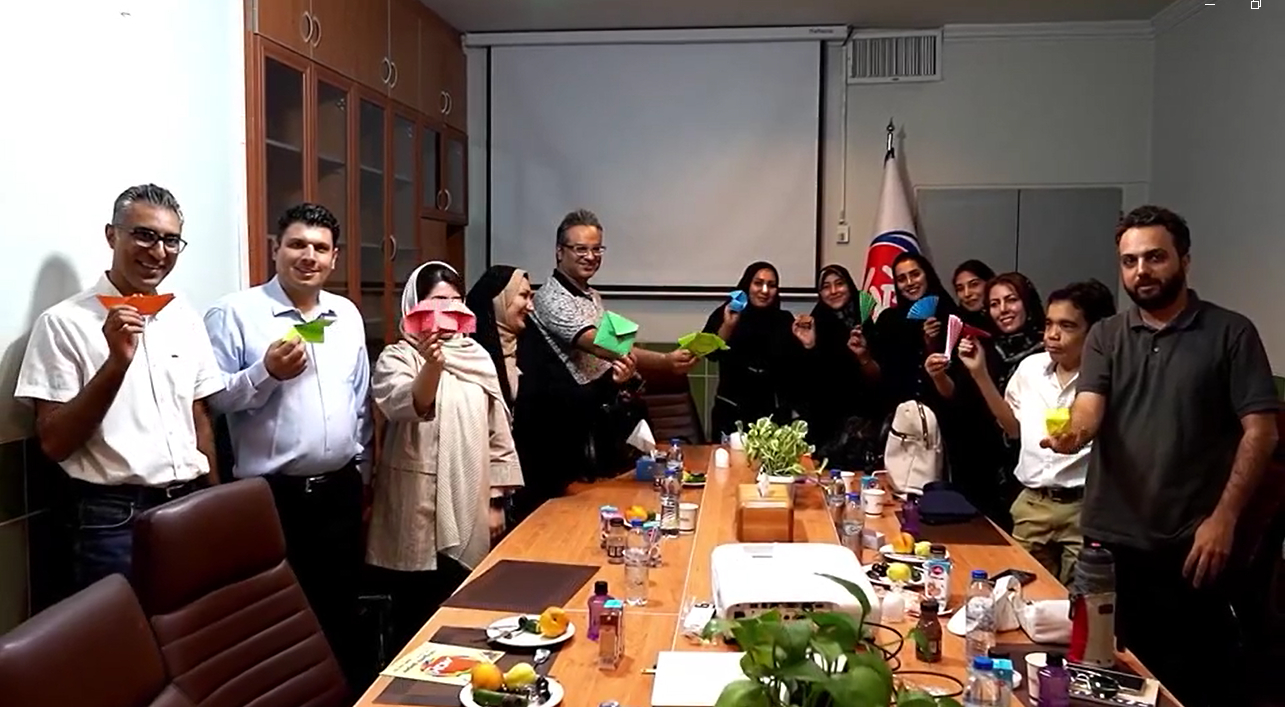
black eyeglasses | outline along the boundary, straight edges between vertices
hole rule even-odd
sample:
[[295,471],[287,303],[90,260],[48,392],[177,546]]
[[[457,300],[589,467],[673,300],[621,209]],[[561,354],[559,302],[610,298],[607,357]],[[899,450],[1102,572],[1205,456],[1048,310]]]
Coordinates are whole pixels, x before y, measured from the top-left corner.
[[146,249],[153,248],[157,243],[161,243],[166,251],[177,254],[182,252],[188,244],[179,234],[161,233],[145,227],[137,226],[132,228],[113,223],[111,227],[124,231],[130,235],[138,245]]

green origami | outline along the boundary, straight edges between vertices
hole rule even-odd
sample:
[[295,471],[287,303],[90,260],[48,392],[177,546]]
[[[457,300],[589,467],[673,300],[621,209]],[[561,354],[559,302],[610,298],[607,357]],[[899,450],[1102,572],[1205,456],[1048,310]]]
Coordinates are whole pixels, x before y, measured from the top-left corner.
[[704,357],[716,351],[730,348],[723,339],[716,334],[703,332],[695,332],[685,335],[677,340],[680,348],[687,350],[699,357]]
[[874,313],[878,305],[876,298],[867,291],[861,290],[858,296],[858,305],[861,321],[863,323],[871,320]]
[[623,356],[628,354],[632,350],[639,328],[637,324],[614,312],[606,311],[598,325],[594,340],[594,344],[599,347]]
[[325,337],[325,328],[332,324],[332,321],[328,319],[316,319],[309,322],[297,324],[293,326],[283,339],[287,341],[298,338],[308,343],[324,343]]

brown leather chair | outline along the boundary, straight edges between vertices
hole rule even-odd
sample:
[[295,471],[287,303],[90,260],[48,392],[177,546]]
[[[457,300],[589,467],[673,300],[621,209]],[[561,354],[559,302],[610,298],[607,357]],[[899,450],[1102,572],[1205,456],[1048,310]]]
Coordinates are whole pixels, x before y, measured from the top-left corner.
[[688,376],[660,371],[647,371],[644,375],[644,386],[640,395],[646,409],[646,415],[656,442],[663,442],[677,438],[688,444],[703,444],[705,440],[697,407],[692,395]]
[[284,537],[268,484],[262,479],[249,479],[213,487],[145,512],[136,521],[134,534],[133,581],[162,651],[164,663],[173,683],[199,707],[321,707],[345,705],[349,695],[342,673],[286,558]]
[[65,705],[79,707],[189,707],[193,704],[167,682],[160,651],[137,598],[127,581],[120,575],[112,575],[48,608],[0,638],[0,703],[7,707],[48,707]]

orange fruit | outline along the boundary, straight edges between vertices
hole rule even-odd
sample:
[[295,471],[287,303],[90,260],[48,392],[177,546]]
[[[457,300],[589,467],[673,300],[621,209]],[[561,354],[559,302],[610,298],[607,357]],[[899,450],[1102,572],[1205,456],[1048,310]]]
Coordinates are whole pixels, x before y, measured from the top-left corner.
[[541,635],[547,638],[556,638],[566,632],[570,623],[569,619],[565,611],[559,607],[548,607],[541,615],[538,621],[538,625]]
[[470,673],[470,683],[473,688],[479,690],[499,690],[504,686],[503,672],[494,663],[484,662],[474,666]]

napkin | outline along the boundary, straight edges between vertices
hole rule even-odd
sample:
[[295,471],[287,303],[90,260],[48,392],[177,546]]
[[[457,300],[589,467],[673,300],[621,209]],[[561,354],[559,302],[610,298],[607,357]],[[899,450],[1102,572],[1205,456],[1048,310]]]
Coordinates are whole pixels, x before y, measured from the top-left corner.
[[944,354],[949,357],[958,343],[964,326],[962,320],[957,316],[953,314],[949,316],[947,323],[946,342]]
[[1018,613],[1018,620],[1022,629],[1035,643],[1058,644],[1070,644],[1072,625],[1070,618],[1070,601],[1066,599],[1045,600],[1025,602]]
[[332,324],[332,320],[320,318],[311,321],[294,325],[282,339],[286,341],[298,338],[308,343],[324,343],[325,328]]
[[700,357],[704,357],[715,351],[729,349],[729,345],[716,334],[703,332],[695,332],[680,337],[677,342],[680,348],[685,349]]
[[650,454],[656,449],[656,445],[653,432],[645,419],[639,421],[628,437],[626,442],[631,446],[646,454]]
[[935,315],[939,299],[937,295],[928,295],[912,303],[907,315],[907,319],[914,320],[927,320]]
[[737,313],[743,311],[748,304],[748,296],[743,290],[735,290],[729,294],[730,301],[730,312]]
[[1056,408],[1046,410],[1045,416],[1046,430],[1049,435],[1056,435],[1065,431],[1069,424],[1070,416],[1070,410],[1067,408]]
[[454,300],[428,299],[415,306],[405,317],[407,332],[414,334],[437,332],[445,332],[469,334],[476,332],[476,319],[473,313],[461,302]]
[[[1021,584],[1015,577],[1006,576],[999,579],[995,584],[992,591],[992,598],[994,605],[995,633],[1017,630],[1022,627],[1019,621],[1020,610],[1024,605]],[[966,604],[952,616],[947,625],[950,632],[960,636],[966,636],[968,629],[967,608]]]
[[610,311],[606,311],[598,325],[593,344],[599,347],[620,355],[627,355],[632,349],[639,328],[637,324],[622,316]]
[[878,304],[876,298],[867,291],[863,290],[858,293],[858,307],[860,315],[860,322],[864,323],[872,319]]
[[124,296],[97,295],[97,298],[104,308],[109,309],[116,306],[127,305],[134,307],[142,316],[153,316],[157,314],[175,298],[173,293],[164,294],[150,295],[136,294]]

